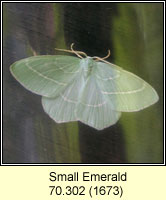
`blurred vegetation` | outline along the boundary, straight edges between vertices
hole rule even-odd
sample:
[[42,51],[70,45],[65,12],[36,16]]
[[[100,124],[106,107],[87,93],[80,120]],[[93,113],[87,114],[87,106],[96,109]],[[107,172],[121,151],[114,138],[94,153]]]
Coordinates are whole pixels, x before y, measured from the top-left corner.
[[162,123],[163,119],[163,110],[162,105],[163,93],[162,95],[163,87],[163,37],[163,15],[162,10],[163,8],[161,4],[152,4],[140,3],[138,4],[132,3],[120,4],[118,7],[118,16],[114,17],[113,24],[113,37],[115,62],[126,69],[140,75],[145,80],[153,86],[159,94],[161,100],[156,105],[137,113],[124,114],[121,121],[126,145],[126,153],[129,162],[139,163],[140,162],[161,162],[163,150],[162,142],[163,140],[163,127]]

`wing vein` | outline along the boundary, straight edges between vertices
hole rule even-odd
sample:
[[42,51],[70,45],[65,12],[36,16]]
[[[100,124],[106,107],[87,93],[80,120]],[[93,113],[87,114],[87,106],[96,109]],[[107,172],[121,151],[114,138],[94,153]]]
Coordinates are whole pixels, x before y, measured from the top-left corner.
[[98,79],[104,80],[102,81],[112,80],[120,77],[120,75],[118,73],[116,76],[112,77],[104,78],[99,77],[101,76],[95,75]]
[[100,91],[104,94],[131,94],[143,91],[145,89],[146,85],[147,84],[143,83],[142,87],[138,89],[130,91],[122,92],[112,92]]
[[44,75],[38,71],[34,69],[30,66],[29,65],[26,61],[26,66],[32,71],[35,73],[37,73],[37,74],[45,79],[49,80],[55,83],[60,85],[64,85],[64,86],[68,84],[61,82],[60,82],[50,78]]

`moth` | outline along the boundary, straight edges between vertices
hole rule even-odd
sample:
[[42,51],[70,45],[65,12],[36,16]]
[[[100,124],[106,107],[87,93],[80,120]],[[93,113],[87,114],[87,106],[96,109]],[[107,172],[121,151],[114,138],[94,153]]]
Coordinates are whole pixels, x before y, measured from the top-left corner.
[[70,50],[57,49],[64,51],[73,53],[77,55],[77,57],[64,55],[48,55],[34,56],[17,61],[10,66],[10,71],[17,81],[27,89],[34,93],[42,96],[42,105],[44,110],[55,122],[60,123],[75,121],[80,121],[98,130],[101,130],[114,124],[118,121],[121,115],[121,112],[132,112],[139,111],[157,102],[159,98],[157,92],[145,81],[134,74],[123,69],[105,60],[110,54],[103,58],[97,57],[90,57],[84,52],[73,50],[73,43]]

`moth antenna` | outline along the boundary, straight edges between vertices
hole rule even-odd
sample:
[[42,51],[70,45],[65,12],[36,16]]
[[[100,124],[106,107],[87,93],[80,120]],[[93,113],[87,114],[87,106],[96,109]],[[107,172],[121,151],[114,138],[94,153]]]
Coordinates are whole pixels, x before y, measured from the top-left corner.
[[103,57],[102,59],[104,60],[108,58],[111,54],[110,50],[108,50],[108,52],[107,56]]
[[110,65],[110,63],[102,58],[96,56],[92,58],[95,58],[96,61],[102,61]]
[[55,50],[67,52],[76,54],[76,55],[82,59],[83,57],[79,54],[82,54],[87,57],[87,54],[83,52],[79,51],[77,51],[73,50],[73,47],[74,43],[72,43],[71,46],[71,50],[62,49],[56,48],[55,49]]
[[66,52],[73,53],[73,51],[64,49],[55,48],[55,50],[62,51]]
[[79,54],[77,50],[76,52],[73,48],[74,44],[73,42],[71,45],[71,51],[76,54],[76,55],[82,59],[83,57],[80,55]]
[[81,51],[76,51],[73,49],[74,43],[72,43],[71,46],[71,51],[77,55],[78,57],[83,58],[80,54],[85,55],[83,56],[87,57],[87,54]]
[[96,61],[101,60],[103,61],[111,55],[111,53],[109,49],[108,52],[107,56],[106,56],[102,58],[96,56],[92,57],[96,59]]
[[73,49],[74,43],[71,43],[71,50],[74,51]]

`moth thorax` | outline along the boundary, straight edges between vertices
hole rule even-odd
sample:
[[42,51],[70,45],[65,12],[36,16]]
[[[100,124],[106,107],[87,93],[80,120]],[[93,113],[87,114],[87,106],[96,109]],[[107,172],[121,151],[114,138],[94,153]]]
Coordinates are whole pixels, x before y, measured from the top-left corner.
[[82,59],[81,62],[81,66],[83,69],[85,77],[89,76],[91,74],[93,66],[94,66],[94,62],[93,58],[89,57]]

